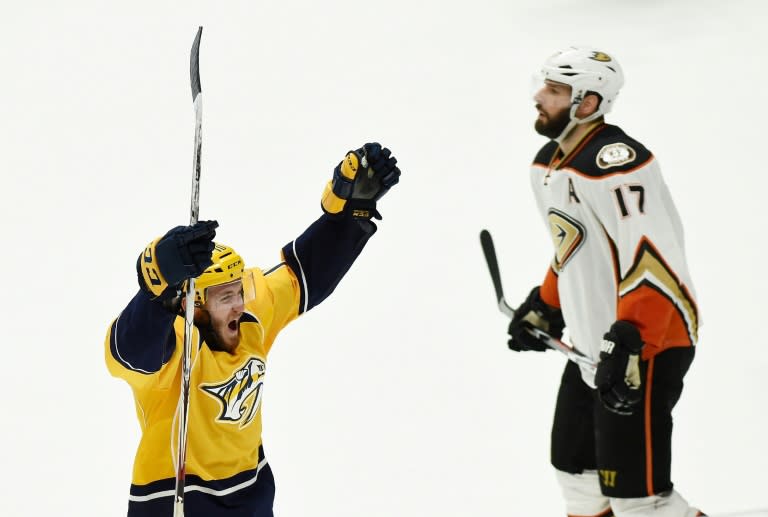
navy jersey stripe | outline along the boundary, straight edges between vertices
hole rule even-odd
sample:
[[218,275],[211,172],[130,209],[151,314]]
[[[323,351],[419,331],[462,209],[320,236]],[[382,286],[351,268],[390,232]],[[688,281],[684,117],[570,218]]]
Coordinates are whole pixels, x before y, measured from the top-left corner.
[[280,263],[276,265],[267,271],[262,274],[265,276],[266,276],[272,273],[278,269],[287,264],[284,262],[280,262]]
[[113,358],[126,368],[144,374],[150,374],[159,371],[170,358],[175,348],[175,335],[173,331],[173,323],[176,315],[167,310],[159,303],[151,300],[148,294],[140,290],[112,324],[110,334],[110,350]]
[[[253,483],[241,490],[222,496],[211,495],[200,490],[197,485],[190,486],[185,490],[184,507],[184,516],[189,517],[273,517],[273,507],[275,488],[274,479],[269,465],[265,463],[263,468],[258,472],[258,476],[253,479]],[[128,509],[128,517],[168,517],[174,514],[174,504],[173,489],[171,495],[143,501],[129,500]]]
[[320,303],[331,294],[358,256],[369,239],[376,231],[376,225],[367,219],[355,219],[347,216],[335,217],[324,214],[296,239],[283,247],[283,254],[287,264],[299,279],[303,289],[299,314],[309,310]]
[[307,291],[308,289],[303,267],[295,249],[295,240],[292,241],[283,248],[283,254],[286,259],[286,263],[294,273],[299,282],[300,290],[300,297],[298,310],[298,314],[301,315],[307,310]]
[[[247,470],[225,479],[217,480],[205,480],[196,475],[186,474],[185,479],[185,491],[197,491],[216,496],[225,496],[253,485],[256,481],[258,473],[266,464],[266,460],[263,448],[261,445],[258,452],[259,463],[256,468]],[[138,502],[147,501],[173,495],[175,488],[175,477],[154,481],[145,485],[131,484],[129,500]]]

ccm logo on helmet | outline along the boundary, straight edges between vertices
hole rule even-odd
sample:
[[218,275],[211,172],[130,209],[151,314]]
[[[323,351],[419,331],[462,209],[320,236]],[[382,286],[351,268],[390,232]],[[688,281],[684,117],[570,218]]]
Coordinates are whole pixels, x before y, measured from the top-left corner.
[[227,269],[232,269],[232,268],[240,266],[242,262],[243,261],[239,260],[229,265],[228,264]]

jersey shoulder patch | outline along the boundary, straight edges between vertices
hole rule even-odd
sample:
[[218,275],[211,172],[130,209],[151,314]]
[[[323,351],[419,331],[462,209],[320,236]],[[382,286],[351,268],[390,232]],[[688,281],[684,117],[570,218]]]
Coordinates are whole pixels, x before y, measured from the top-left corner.
[[570,167],[587,176],[598,178],[606,175],[631,171],[649,161],[652,157],[652,153],[639,142],[628,136],[619,127],[607,124],[596,130],[594,134],[588,137],[583,148],[574,155],[563,167]]
[[597,154],[596,161],[597,166],[602,169],[607,169],[613,167],[617,167],[634,161],[637,157],[637,153],[634,148],[623,142],[615,142],[617,143],[608,144],[602,147]]
[[550,163],[554,155],[558,148],[558,144],[553,140],[551,140],[541,148],[536,155],[533,162],[533,165],[549,166]]

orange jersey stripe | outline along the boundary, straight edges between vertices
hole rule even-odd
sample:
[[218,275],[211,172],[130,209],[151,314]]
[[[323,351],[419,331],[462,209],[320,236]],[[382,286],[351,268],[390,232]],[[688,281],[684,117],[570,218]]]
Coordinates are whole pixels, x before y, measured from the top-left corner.
[[668,348],[694,345],[697,339],[698,323],[697,308],[688,290],[680,281],[648,238],[643,238],[637,246],[633,265],[619,285],[620,297],[617,312],[617,319],[630,321],[638,327],[645,344],[642,355],[643,359],[647,359]]
[[631,322],[637,326],[645,344],[641,357],[646,360],[669,348],[692,345],[687,326],[679,310],[669,299],[650,284],[646,284],[638,287],[623,297],[619,304],[617,319]]
[[590,180],[594,180],[597,181],[602,180],[616,176],[630,174],[646,166],[656,158],[652,155],[645,161],[630,169],[609,173],[598,176],[593,176],[582,172],[572,167],[552,168],[542,164],[532,164],[532,167],[544,170],[551,170],[554,172],[566,172],[575,174],[580,177]]
[[549,267],[544,280],[541,285],[540,290],[540,297],[546,304],[552,307],[560,308],[560,303],[558,289],[557,285],[558,279],[557,275],[551,266]]
[[653,447],[652,440],[651,403],[652,385],[654,365],[654,358],[650,358],[648,362],[648,367],[646,376],[644,408],[645,418],[645,436],[646,448],[645,452],[646,456],[646,477],[647,491],[649,496],[654,495],[653,474],[653,457],[652,453]]

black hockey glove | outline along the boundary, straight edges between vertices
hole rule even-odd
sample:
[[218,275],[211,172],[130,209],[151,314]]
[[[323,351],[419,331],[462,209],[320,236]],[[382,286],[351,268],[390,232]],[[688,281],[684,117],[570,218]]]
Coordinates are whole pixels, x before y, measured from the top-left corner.
[[211,258],[214,246],[215,229],[218,225],[217,221],[201,221],[191,226],[179,226],[172,229],[163,236],[151,242],[137,260],[137,273],[140,287],[151,295],[153,299],[166,300],[174,297],[185,279],[198,277],[212,263]]
[[334,170],[333,178],[327,185],[322,198],[322,206],[324,211],[331,215],[344,214],[351,217],[368,219],[373,218],[382,219],[376,208],[376,202],[393,186],[398,183],[401,172],[396,165],[397,161],[391,154],[390,150],[377,143],[369,143],[354,151],[350,151]]
[[636,326],[626,321],[619,320],[615,322],[604,336],[601,346],[600,360],[597,366],[595,381],[599,394],[600,399],[605,407],[612,412],[623,415],[631,415],[642,399],[642,382],[639,363],[643,342]]
[[540,288],[537,286],[531,291],[526,299],[516,310],[513,318],[509,325],[508,332],[510,336],[508,343],[510,349],[516,351],[547,351],[550,347],[527,331],[531,328],[537,328],[547,333],[554,338],[560,339],[565,325],[561,310],[546,304],[541,298],[539,292]]

